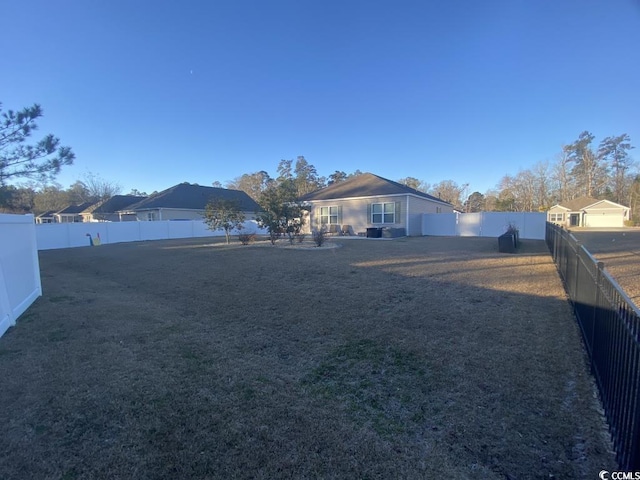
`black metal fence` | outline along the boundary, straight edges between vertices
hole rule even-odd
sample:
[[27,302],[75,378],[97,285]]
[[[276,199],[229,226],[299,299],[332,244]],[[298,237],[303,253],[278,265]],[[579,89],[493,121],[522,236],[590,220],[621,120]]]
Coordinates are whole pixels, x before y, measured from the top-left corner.
[[563,281],[574,308],[575,313],[591,363],[591,369],[597,383],[620,468],[624,470],[640,470],[640,311],[604,268],[604,263],[596,261],[572,234],[553,224],[546,223],[546,241]]

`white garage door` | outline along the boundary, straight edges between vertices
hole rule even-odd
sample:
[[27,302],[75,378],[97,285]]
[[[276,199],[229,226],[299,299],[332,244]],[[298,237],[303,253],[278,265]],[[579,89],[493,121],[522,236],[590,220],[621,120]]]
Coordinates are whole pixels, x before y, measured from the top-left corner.
[[588,227],[623,227],[623,220],[622,215],[590,214],[585,214],[585,226]]

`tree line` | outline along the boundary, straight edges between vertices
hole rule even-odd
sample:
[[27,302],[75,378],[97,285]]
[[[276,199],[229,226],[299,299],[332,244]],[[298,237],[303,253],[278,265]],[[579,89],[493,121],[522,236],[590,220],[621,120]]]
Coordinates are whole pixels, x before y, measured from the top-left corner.
[[521,211],[543,211],[556,204],[584,196],[599,199],[606,199],[631,207],[634,212],[640,204],[640,174],[629,152],[634,148],[628,134],[606,137],[595,147],[594,142],[594,134],[584,130],[575,141],[562,147],[554,162],[538,162],[530,169],[523,170],[514,176],[505,175],[498,184],[496,190],[487,193],[485,197],[485,207],[492,207],[498,210]]
[[[49,211],[59,211],[70,205],[80,205],[86,203],[94,203],[122,193],[122,188],[118,183],[103,179],[98,174],[88,173],[81,179],[75,182],[66,189],[57,183],[41,183],[30,181],[17,185],[0,185],[0,212],[21,214],[28,213],[40,214]],[[129,194],[133,195],[146,196],[147,194],[134,189]]]
[[[396,179],[400,183],[450,203],[458,210],[464,212],[495,211],[524,211],[528,212],[545,211],[554,205],[583,196],[609,200],[631,207],[635,220],[640,223],[640,173],[630,154],[633,148],[629,134],[605,137],[596,147],[594,143],[595,135],[584,130],[575,141],[562,147],[554,162],[542,161],[535,164],[532,168],[523,170],[514,175],[505,175],[494,188],[486,192],[470,191],[470,184],[446,180],[431,184],[414,177]],[[327,177],[319,176],[316,168],[300,155],[296,160],[281,160],[277,168],[278,176],[274,179],[265,171],[244,174],[226,183],[225,187],[246,191],[256,202],[270,185],[279,184],[285,179],[292,182],[292,189],[299,196],[363,173],[358,170],[351,173],[336,171]]]
[[[486,192],[470,191],[470,183],[459,184],[450,179],[433,184],[413,177],[400,178],[398,182],[451,203],[457,210],[466,212],[489,211],[545,211],[555,204],[583,196],[609,200],[631,207],[635,220],[640,223],[640,173],[630,154],[633,148],[629,134],[607,136],[596,146],[592,132],[584,131],[571,143],[563,146],[553,162],[543,161],[514,175],[505,175],[494,188]],[[75,157],[70,147],[61,146],[59,139],[50,134],[33,144],[28,143],[33,132],[37,130],[36,120],[43,115],[42,108],[36,104],[18,111],[3,111],[0,102],[0,212],[37,214],[50,210],[59,210],[69,205],[101,200],[122,192],[117,183],[102,179],[97,175],[89,174],[66,189],[53,181],[63,166],[72,165]],[[323,187],[340,182],[363,173],[358,170],[348,173],[339,169],[326,177],[319,175],[317,169],[301,155],[295,160],[281,160],[277,167],[277,176],[273,177],[265,170],[245,174],[225,183],[225,187],[244,191],[256,201],[264,200],[265,193],[277,191],[280,197],[296,198]],[[26,179],[28,183],[8,184],[19,178]],[[130,194],[147,195],[133,189]],[[223,187],[223,183],[216,181],[213,186]]]

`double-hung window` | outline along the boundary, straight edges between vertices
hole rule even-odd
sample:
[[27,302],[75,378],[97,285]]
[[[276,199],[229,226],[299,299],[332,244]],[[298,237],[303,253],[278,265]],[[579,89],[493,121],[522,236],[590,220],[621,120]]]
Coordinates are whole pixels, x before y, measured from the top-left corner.
[[395,215],[396,206],[395,202],[387,202],[383,203],[375,203],[371,204],[371,223],[376,224],[383,224],[387,223],[392,224],[396,222]]
[[550,221],[553,222],[562,222],[563,220],[563,213],[551,213],[550,216]]
[[321,225],[335,225],[339,223],[339,208],[336,206],[331,206],[327,207],[320,207],[319,217]]

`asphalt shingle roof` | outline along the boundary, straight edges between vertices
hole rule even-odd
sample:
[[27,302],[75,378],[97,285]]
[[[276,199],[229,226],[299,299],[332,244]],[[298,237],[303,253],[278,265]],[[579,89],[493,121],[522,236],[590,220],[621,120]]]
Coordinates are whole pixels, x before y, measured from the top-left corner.
[[63,214],[72,215],[78,214],[88,208],[94,204],[94,202],[86,202],[79,205],[71,205],[55,213],[59,214]]
[[581,210],[586,207],[594,204],[598,202],[599,200],[589,197],[584,196],[578,198],[566,201],[559,204],[559,206],[569,209],[571,211],[577,211]]
[[148,198],[143,196],[127,195],[115,195],[106,200],[93,205],[83,211],[83,213],[113,213],[124,209],[129,206],[146,198]]
[[236,201],[242,211],[249,212],[255,212],[259,210],[258,204],[247,194],[244,191],[202,186],[185,183],[181,183],[158,193],[152,195],[121,210],[134,211],[164,208],[171,208],[193,210],[204,210],[208,202],[214,198],[218,198]]
[[364,173],[305,195],[300,199],[303,201],[324,200],[374,196],[404,194],[411,194],[425,198],[445,204],[449,203],[438,198],[394,181],[389,180],[370,173]]
[[44,218],[53,217],[53,215],[57,212],[54,210],[49,210],[47,211],[42,213],[37,216],[39,218]]

